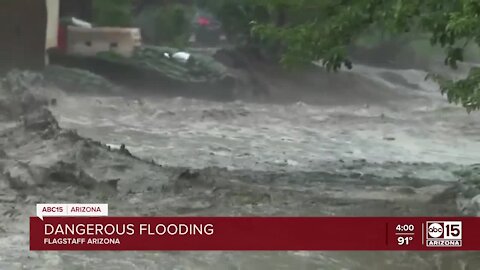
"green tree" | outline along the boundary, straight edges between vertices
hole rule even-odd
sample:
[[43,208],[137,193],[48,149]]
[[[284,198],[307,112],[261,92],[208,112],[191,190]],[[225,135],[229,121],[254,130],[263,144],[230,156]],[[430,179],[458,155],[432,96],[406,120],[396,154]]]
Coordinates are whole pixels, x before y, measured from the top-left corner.
[[166,44],[178,47],[183,47],[187,44],[190,31],[190,24],[189,17],[191,17],[191,10],[186,6],[182,4],[173,4],[169,5],[166,5],[156,8],[153,24],[155,28],[155,43]]
[[127,27],[131,25],[132,21],[132,0],[93,0],[94,18],[94,24],[101,26],[106,26]]
[[[457,63],[463,61],[465,47],[471,43],[480,45],[480,0],[474,0],[235,0],[216,0],[215,8],[220,11],[228,8],[232,10],[248,10],[248,13],[230,13],[229,20],[234,20],[250,30],[254,37],[261,41],[274,42],[281,45],[281,63],[287,66],[293,66],[310,62],[319,58],[327,69],[335,71],[344,67],[351,68],[352,64],[348,54],[348,48],[369,31],[379,29],[390,36],[400,35],[414,31],[428,35],[432,46],[439,46],[445,49],[445,64],[457,69]],[[428,77],[438,82],[442,93],[446,95],[449,101],[464,106],[468,112],[480,109],[480,68],[472,68],[466,79],[452,80],[433,74]],[[268,18],[251,10],[263,10],[268,12]],[[249,14],[242,19],[237,17],[241,14]]]

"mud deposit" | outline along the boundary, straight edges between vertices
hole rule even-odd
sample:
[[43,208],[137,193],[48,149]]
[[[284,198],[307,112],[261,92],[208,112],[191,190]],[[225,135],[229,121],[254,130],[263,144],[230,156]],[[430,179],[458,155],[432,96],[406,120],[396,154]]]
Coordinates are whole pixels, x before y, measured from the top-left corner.
[[[308,95],[299,95],[298,102],[288,105],[260,104],[241,102],[219,103],[181,98],[165,99],[157,97],[139,98],[72,96],[58,89],[47,87],[32,74],[14,74],[3,80],[0,90],[0,108],[2,115],[0,126],[0,244],[0,269],[233,269],[442,269],[480,269],[480,253],[402,252],[181,252],[28,252],[28,217],[34,214],[34,204],[44,202],[109,202],[111,215],[137,216],[194,215],[392,216],[426,215],[431,216],[478,215],[478,170],[471,164],[478,162],[480,122],[477,115],[467,115],[462,109],[447,105],[431,85],[425,83],[419,71],[395,71],[395,76],[382,76],[385,70],[360,67],[354,75],[383,91],[403,97],[373,104],[349,104],[342,106],[308,105]],[[120,150],[120,144],[126,144],[128,150]]]

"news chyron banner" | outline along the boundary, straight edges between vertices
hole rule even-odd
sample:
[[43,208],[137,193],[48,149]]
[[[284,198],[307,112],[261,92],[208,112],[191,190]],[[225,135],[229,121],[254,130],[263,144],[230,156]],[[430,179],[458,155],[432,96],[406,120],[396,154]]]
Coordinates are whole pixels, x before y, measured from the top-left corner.
[[317,251],[324,250],[429,250],[433,251],[444,250],[480,250],[480,218],[468,217],[405,217],[401,218],[385,217],[118,217],[108,216],[108,204],[38,204],[37,209],[37,217],[30,217],[30,249],[38,251],[53,250],[85,250],[178,251],[213,250],[244,251],[251,250],[262,251],[301,250]]

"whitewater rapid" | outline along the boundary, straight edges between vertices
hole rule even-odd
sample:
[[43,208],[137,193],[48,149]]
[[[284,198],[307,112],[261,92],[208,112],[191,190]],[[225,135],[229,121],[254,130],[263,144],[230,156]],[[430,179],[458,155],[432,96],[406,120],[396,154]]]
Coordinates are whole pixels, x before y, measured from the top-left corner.
[[[392,97],[387,103],[342,104],[343,96],[334,105],[316,104],[300,96],[289,104],[258,103],[243,101],[223,103],[185,98],[163,98],[157,95],[130,97],[57,95],[57,105],[49,107],[63,129],[76,129],[81,136],[91,138],[115,148],[123,144],[135,155],[168,166],[160,167],[108,151],[99,144],[83,141],[69,133],[46,140],[35,134],[22,137],[22,126],[14,134],[6,133],[1,141],[9,159],[6,168],[15,169],[16,159],[30,165],[45,165],[49,170],[59,160],[72,163],[99,181],[119,179],[118,191],[110,193],[104,190],[83,190],[74,184],[56,182],[47,188],[38,188],[25,194],[3,187],[7,192],[0,193],[0,210],[6,217],[0,221],[0,269],[10,270],[25,269],[143,269],[204,270],[285,269],[312,270],[316,269],[355,270],[388,269],[396,270],[419,269],[479,269],[478,253],[452,252],[253,252],[29,252],[28,247],[28,217],[34,214],[34,204],[40,202],[100,202],[109,204],[111,216],[166,216],[170,215],[215,216],[395,216],[456,215],[458,210],[449,193],[452,183],[459,179],[451,173],[464,165],[478,163],[480,120],[477,114],[467,114],[464,109],[448,104],[431,82],[424,81],[425,72],[414,70],[391,70],[357,65],[352,73],[376,86],[368,91]],[[200,170],[197,178],[190,180],[179,177],[184,169],[167,167],[207,168]],[[3,132],[20,123],[1,123],[0,128]],[[351,90],[351,95],[363,95],[363,88]]]
[[[167,165],[199,168],[214,166],[236,169],[269,170],[315,170],[316,166],[325,161],[364,159],[373,162],[399,161],[404,162],[451,162],[461,164],[478,163],[480,119],[477,114],[467,114],[463,108],[448,104],[433,82],[425,80],[426,73],[418,70],[393,70],[356,65],[353,72],[377,83],[377,91],[392,92],[405,96],[407,101],[378,105],[315,106],[302,99],[285,105],[239,102],[224,103],[184,98],[164,98],[156,96],[142,97],[135,99],[119,97],[66,97],[53,109],[62,127],[76,129],[82,135],[116,146],[124,144],[136,155]],[[398,78],[385,76],[386,71]]]

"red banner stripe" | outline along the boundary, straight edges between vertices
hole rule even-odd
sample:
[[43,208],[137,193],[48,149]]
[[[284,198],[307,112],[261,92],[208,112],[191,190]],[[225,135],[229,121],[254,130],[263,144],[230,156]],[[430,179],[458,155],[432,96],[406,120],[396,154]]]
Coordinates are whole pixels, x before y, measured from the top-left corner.
[[377,217],[373,218],[365,217],[360,218],[342,217],[52,217],[42,220],[36,217],[30,217],[30,250],[239,250],[402,250],[480,250],[480,218],[466,217],[459,218],[421,217],[403,218]]

